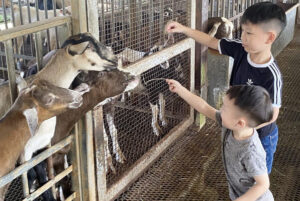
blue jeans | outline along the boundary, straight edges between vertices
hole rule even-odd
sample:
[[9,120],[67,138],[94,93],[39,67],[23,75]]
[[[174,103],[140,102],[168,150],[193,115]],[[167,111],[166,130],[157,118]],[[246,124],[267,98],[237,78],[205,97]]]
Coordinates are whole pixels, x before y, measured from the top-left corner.
[[260,138],[261,142],[266,153],[266,161],[268,172],[269,175],[271,172],[273,160],[274,154],[276,150],[278,139],[278,127],[276,126],[274,130],[267,136]]

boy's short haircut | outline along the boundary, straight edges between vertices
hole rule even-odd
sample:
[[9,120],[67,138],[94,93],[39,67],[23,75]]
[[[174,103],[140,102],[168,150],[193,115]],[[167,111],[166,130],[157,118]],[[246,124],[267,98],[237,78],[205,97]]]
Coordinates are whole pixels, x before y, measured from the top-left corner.
[[270,98],[269,93],[263,88],[259,86],[250,85],[237,85],[231,87],[227,90],[226,95],[228,95],[229,99],[234,99],[234,104],[243,112],[248,115],[248,126],[253,128],[263,123],[270,122],[273,116],[273,109],[272,102]]
[[249,22],[256,25],[263,24],[276,30],[278,35],[276,36],[279,36],[281,32],[285,27],[287,22],[286,21],[286,17],[285,12],[282,7],[278,5],[271,2],[261,2],[253,5],[247,8],[244,13],[241,19],[241,23],[243,24],[247,24]]

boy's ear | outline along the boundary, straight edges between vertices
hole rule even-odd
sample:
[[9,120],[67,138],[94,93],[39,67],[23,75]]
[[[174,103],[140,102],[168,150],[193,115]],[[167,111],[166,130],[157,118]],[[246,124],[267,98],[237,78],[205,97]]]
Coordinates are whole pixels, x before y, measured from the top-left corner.
[[240,119],[237,124],[238,127],[242,128],[246,127],[247,123],[245,119]]
[[266,43],[267,44],[272,44],[276,39],[277,33],[274,31],[269,31],[268,33],[268,37]]

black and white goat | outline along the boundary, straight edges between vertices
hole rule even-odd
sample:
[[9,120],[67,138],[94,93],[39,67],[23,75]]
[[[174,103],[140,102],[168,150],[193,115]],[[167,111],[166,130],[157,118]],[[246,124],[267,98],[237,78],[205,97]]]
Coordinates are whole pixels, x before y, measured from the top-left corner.
[[227,19],[223,17],[211,17],[213,18],[209,18],[208,21],[207,30],[209,30],[208,34],[212,37],[214,37],[218,39],[227,38],[232,39],[233,35],[234,26],[232,22]]

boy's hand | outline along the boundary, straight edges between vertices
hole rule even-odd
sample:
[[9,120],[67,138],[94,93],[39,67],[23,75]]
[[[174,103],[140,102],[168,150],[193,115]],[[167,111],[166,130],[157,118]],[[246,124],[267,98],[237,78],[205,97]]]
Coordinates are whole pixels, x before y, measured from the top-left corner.
[[178,93],[183,87],[178,81],[170,79],[166,79],[166,83],[167,82],[169,86],[169,90],[172,92]]
[[174,21],[171,21],[167,23],[165,30],[168,33],[185,33],[187,29],[187,27],[179,23]]

